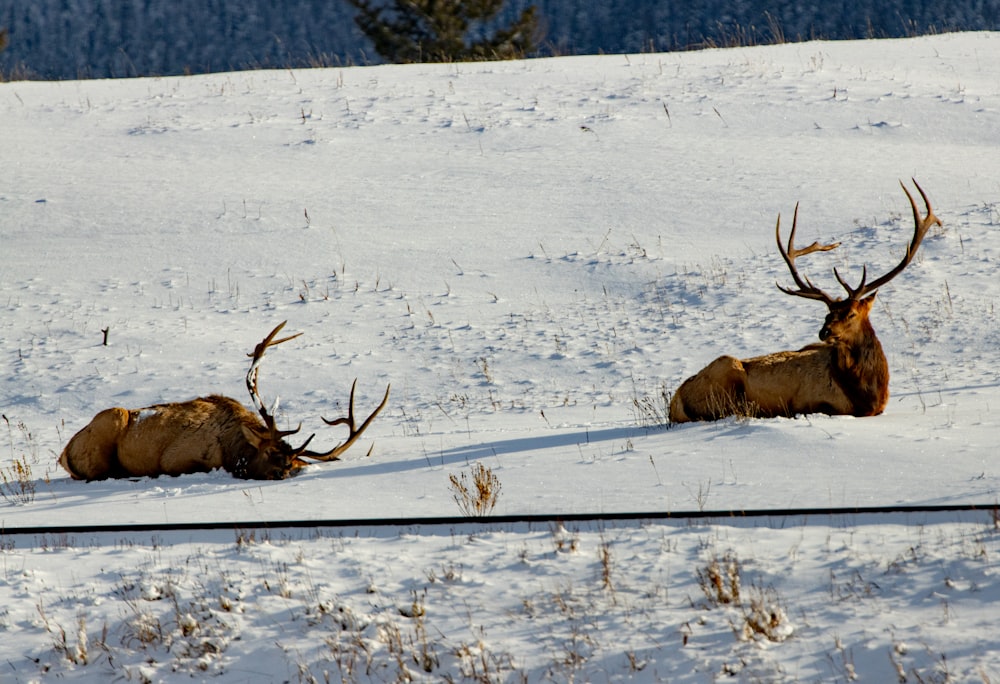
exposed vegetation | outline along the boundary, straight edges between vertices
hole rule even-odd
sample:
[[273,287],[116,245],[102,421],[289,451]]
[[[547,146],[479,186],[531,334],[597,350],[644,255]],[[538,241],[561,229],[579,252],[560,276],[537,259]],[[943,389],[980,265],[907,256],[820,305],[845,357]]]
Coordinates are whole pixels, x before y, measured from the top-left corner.
[[538,24],[534,6],[528,7],[508,26],[492,28],[505,0],[478,0],[471,2],[428,0],[393,0],[386,2],[367,0],[348,0],[358,11],[354,21],[386,61],[399,63],[472,61],[521,58],[535,51]]
[[457,476],[453,474],[449,475],[450,487],[454,500],[464,515],[471,517],[482,517],[490,514],[496,506],[502,487],[498,478],[490,469],[481,463],[477,463],[472,467],[470,475],[463,471]]
[[10,465],[0,467],[0,495],[6,501],[13,504],[27,504],[34,501],[37,487],[32,471],[32,463],[38,463],[37,444],[32,434],[23,422],[18,422],[16,426],[16,440],[14,427],[6,415],[1,415],[2,419],[7,428],[10,453]]

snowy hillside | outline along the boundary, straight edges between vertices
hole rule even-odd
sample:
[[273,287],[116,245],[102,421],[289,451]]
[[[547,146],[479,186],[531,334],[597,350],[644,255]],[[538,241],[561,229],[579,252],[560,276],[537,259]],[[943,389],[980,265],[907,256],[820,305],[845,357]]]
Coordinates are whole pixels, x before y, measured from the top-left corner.
[[[995,503],[1000,496],[996,407],[1000,405],[995,232],[1000,210],[1000,36],[983,32],[894,41],[804,44],[693,53],[567,58],[521,62],[232,73],[180,78],[0,84],[5,150],[0,195],[0,403],[8,442],[0,467],[10,479],[17,463],[30,465],[29,495],[6,486],[0,508],[2,528],[117,523],[234,522],[236,533],[2,535],[0,671],[18,681],[162,681],[175,670],[218,681],[394,680],[409,672],[414,678],[693,681],[729,674],[772,681],[888,680],[902,672],[917,681],[997,681],[1000,643],[991,637],[1000,545],[991,513],[637,524],[449,528],[243,529],[251,521],[440,516],[459,513],[448,479],[481,462],[503,483],[495,513],[513,515]],[[824,307],[777,291],[789,276],[773,244],[774,219],[800,203],[799,241],[843,241],[837,253],[812,257],[803,271],[832,291],[834,265],[853,279],[892,268],[913,228],[899,180],[921,183],[945,227],[926,238],[915,264],[881,291],[872,318],[893,370],[889,409],[874,419],[827,416],[663,426],[664,395],[721,352],[744,356],[802,346],[816,339]],[[290,482],[235,481],[227,473],[92,483],[72,481],[55,463],[63,444],[98,411],[222,393],[246,402],[247,353],[276,323],[304,335],[269,353],[259,379],[265,400],[281,395],[280,425],[317,433],[313,448],[328,448],[344,436],[318,419],[344,413],[351,381],[358,379],[358,411],[374,406],[391,382],[391,404],[342,462],[314,466]],[[728,604],[703,592],[711,566],[742,577],[743,597]],[[773,634],[743,634],[755,604],[774,618]]]

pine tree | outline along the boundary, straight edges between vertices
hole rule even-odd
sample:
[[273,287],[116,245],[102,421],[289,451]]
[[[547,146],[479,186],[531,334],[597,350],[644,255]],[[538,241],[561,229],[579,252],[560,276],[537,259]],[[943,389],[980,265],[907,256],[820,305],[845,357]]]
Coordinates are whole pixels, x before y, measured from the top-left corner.
[[[358,11],[354,22],[372,42],[376,51],[387,61],[398,63],[467,61],[521,58],[536,49],[537,20],[534,6],[527,8],[509,27],[493,29],[491,35],[484,35],[503,6],[503,0],[348,0]],[[481,37],[469,37],[472,29],[485,32]]]

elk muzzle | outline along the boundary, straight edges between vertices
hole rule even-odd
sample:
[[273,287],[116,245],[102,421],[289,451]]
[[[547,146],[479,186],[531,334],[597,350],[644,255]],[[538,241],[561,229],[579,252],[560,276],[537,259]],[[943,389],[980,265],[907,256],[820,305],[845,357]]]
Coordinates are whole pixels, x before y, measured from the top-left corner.
[[833,310],[825,318],[824,323],[818,334],[819,339],[824,342],[828,341],[830,338],[835,336],[833,324],[839,321],[839,318]]

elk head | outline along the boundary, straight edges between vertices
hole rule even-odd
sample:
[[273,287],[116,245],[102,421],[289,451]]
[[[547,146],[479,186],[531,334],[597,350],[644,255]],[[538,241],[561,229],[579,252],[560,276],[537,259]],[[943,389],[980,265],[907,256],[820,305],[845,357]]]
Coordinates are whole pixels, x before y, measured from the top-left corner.
[[821,301],[827,306],[829,311],[819,332],[820,340],[830,344],[841,342],[849,344],[870,337],[874,339],[874,331],[869,321],[869,316],[877,290],[902,272],[911,262],[931,225],[941,225],[940,220],[934,215],[928,198],[917,182],[911,178],[925,204],[926,216],[922,217],[913,197],[902,182],[899,182],[910,203],[914,220],[914,234],[901,261],[891,271],[871,282],[867,282],[867,266],[863,270],[861,280],[857,287],[851,287],[834,267],[834,276],[847,293],[845,298],[835,298],[813,285],[809,279],[799,275],[794,262],[797,257],[819,251],[829,251],[838,247],[840,243],[822,245],[817,242],[803,248],[794,248],[794,238],[797,225],[798,203],[795,208],[792,227],[786,248],[782,245],[779,214],[776,226],[776,239],[779,250],[796,285],[795,289],[776,285],[779,289],[787,294]]
[[234,465],[234,474],[251,479],[281,479],[296,474],[309,463],[303,459],[318,461],[336,461],[342,453],[352,446],[386,405],[389,398],[390,386],[387,387],[382,401],[360,426],[356,425],[354,413],[354,398],[357,379],[352,385],[347,416],[331,420],[322,418],[327,425],[347,425],[349,433],[345,441],[326,452],[316,452],[307,449],[315,434],[309,436],[301,446],[295,448],[286,442],[285,438],[298,433],[302,424],[292,430],[278,430],[273,415],[277,411],[278,399],[274,400],[270,409],[265,406],[260,396],[257,384],[259,367],[267,349],[298,337],[301,333],[278,339],[274,339],[288,321],[284,321],[274,328],[255,348],[253,354],[248,354],[252,359],[246,378],[247,387],[254,405],[265,425],[242,423],[242,434],[250,446],[256,449],[256,456],[249,455],[239,457]]

